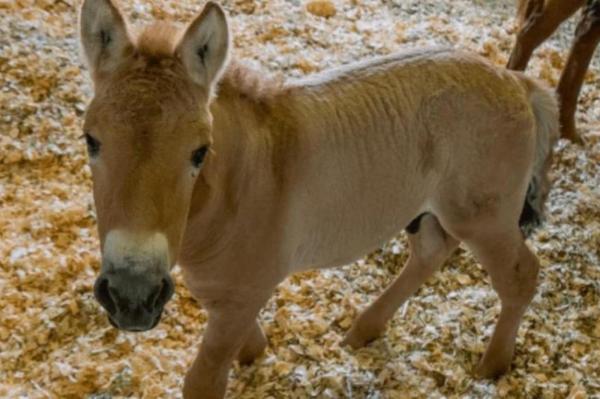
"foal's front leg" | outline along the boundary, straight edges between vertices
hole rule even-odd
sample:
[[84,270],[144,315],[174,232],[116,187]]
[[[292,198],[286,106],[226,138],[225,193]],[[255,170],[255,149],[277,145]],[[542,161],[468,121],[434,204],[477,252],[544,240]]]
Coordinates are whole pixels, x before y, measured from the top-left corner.
[[232,363],[242,348],[246,348],[246,343],[250,341],[251,347],[255,350],[256,336],[258,325],[256,319],[258,312],[264,302],[251,301],[250,303],[233,302],[225,300],[208,304],[208,324],[201,345],[199,353],[187,373],[184,382],[183,395],[185,399],[221,399],[225,396],[229,371]]
[[246,365],[250,364],[263,353],[267,345],[267,339],[257,319],[255,320],[245,341],[238,354],[237,359],[241,365]]

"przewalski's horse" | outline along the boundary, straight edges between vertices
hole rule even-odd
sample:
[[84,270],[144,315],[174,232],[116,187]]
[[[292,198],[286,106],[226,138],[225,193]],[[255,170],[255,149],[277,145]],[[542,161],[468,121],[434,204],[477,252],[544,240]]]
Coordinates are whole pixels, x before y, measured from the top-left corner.
[[575,116],[578,97],[588,68],[600,39],[600,0],[517,0],[519,29],[514,47],[506,68],[517,70],[524,70],[534,50],[553,34],[560,24],[566,20],[578,10],[582,8],[582,15],[577,25],[574,40],[556,90],[560,103],[560,114],[561,136],[575,142],[582,142],[576,131]]
[[234,358],[247,363],[261,353],[267,343],[256,316],[279,282],[296,271],[346,264],[374,249],[406,227],[409,234],[410,258],[400,275],[374,304],[363,312],[345,337],[346,343],[358,348],[380,335],[397,308],[427,280],[462,241],[473,251],[489,273],[502,304],[500,319],[478,369],[481,376],[496,376],[509,368],[519,323],[536,289],[538,261],[525,243],[523,231],[539,222],[549,187],[546,175],[558,129],[558,107],[552,94],[522,74],[496,68],[475,55],[449,49],[414,50],[360,63],[285,84],[270,82],[229,59],[230,35],[225,14],[219,5],[210,2],[182,33],[165,25],[153,25],[134,38],[117,8],[108,0],[85,0],[81,15],[81,41],[95,86],[95,96],[88,108],[84,127],[89,150],[102,251],[102,268],[94,293],[117,328],[144,331],[154,326],[173,290],[169,270],[177,262],[181,265],[188,287],[208,312],[208,323],[198,355],[185,379],[184,394],[186,398],[221,398],[225,395],[228,372]]

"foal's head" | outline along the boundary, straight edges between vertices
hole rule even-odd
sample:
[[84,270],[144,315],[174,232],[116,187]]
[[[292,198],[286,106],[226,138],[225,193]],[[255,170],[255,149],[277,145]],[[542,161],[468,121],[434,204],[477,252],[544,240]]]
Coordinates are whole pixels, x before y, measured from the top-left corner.
[[102,246],[102,271],[95,284],[95,296],[108,312],[111,322],[119,328],[134,331],[148,330],[158,323],[163,307],[173,294],[173,284],[169,272],[178,254],[194,184],[211,144],[211,118],[209,104],[214,87],[227,61],[229,37],[225,14],[218,4],[209,2],[182,34],[172,35],[173,28],[155,26],[135,40],[129,32],[124,17],[110,0],[85,0],[82,6],[80,24],[82,48],[94,82],[95,95],[87,110],[84,127],[93,179],[95,203]]

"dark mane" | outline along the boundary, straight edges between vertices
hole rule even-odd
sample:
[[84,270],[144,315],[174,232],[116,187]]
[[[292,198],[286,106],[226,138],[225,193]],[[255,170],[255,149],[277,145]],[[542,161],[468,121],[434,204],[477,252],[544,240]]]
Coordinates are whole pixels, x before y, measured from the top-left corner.
[[165,22],[156,22],[144,28],[137,38],[137,42],[136,46],[137,50],[140,54],[148,57],[157,59],[173,57],[176,45],[180,35],[180,29],[172,24]]
[[268,100],[283,90],[283,78],[274,78],[264,77],[264,74],[236,60],[231,60],[221,79],[218,92],[222,95],[240,95],[254,102],[263,102]]

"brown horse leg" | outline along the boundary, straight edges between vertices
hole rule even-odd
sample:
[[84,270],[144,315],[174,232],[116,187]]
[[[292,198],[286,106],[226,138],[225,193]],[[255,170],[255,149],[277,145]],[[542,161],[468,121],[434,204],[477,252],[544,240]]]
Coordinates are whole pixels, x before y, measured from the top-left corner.
[[561,137],[568,139],[575,142],[581,142],[580,138],[577,134],[575,124],[575,117],[577,101],[584,78],[595,50],[600,40],[600,0],[589,1],[578,24],[575,35],[575,40],[569,54],[566,65],[562,73],[557,89],[557,93],[561,102],[560,111]]
[[503,233],[496,233],[482,232],[465,241],[469,247],[491,276],[492,285],[501,300],[501,308],[500,315],[493,334],[485,353],[478,367],[477,374],[482,377],[487,378],[497,377],[508,370],[513,356],[516,338],[521,319],[536,291],[539,263],[536,257],[526,245],[519,229],[515,227]]
[[241,365],[245,365],[250,364],[259,356],[263,353],[267,345],[267,340],[263,331],[257,319],[238,355],[238,360]]
[[518,32],[515,45],[508,61],[507,68],[514,70],[524,70],[534,50],[552,34],[564,20],[568,19],[572,15],[584,4],[585,0],[571,0],[567,1],[561,0],[527,0],[528,3],[525,9],[524,21],[519,32]]
[[391,319],[395,312],[443,263],[451,253],[458,245],[458,241],[446,234],[432,214],[425,214],[420,221],[420,225],[415,233],[408,236],[410,251],[410,256],[401,273],[391,285],[383,292],[379,298],[360,315],[346,335],[343,343],[355,348],[362,347],[380,335],[385,328],[387,322]]

